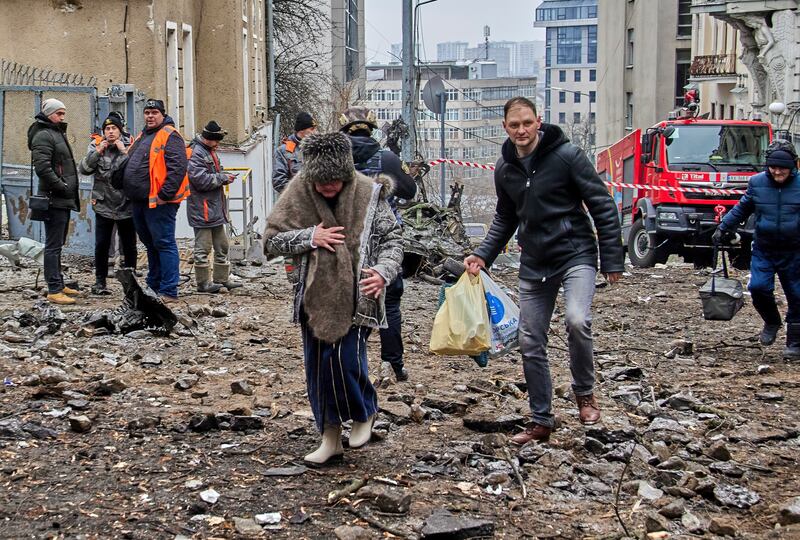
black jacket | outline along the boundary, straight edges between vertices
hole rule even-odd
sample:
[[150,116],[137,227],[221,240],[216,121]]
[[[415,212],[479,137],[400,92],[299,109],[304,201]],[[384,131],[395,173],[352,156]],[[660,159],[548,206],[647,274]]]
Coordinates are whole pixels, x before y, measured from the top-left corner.
[[[509,139],[503,144],[501,157],[495,165],[495,186],[498,198],[494,220],[486,237],[475,253],[490,265],[519,227],[518,242],[522,249],[520,279],[543,280],[577,265],[585,264],[597,267],[599,240],[600,268],[601,272],[622,272],[624,268],[624,253],[621,240],[621,231],[616,207],[607,189],[587,157],[580,149],[570,143],[559,127],[542,123],[541,139],[532,157],[530,170],[526,171],[517,157],[515,147]],[[596,236],[591,221],[598,232]]]
[[[167,125],[174,126],[174,122],[170,116],[166,116],[161,125],[151,129],[145,128],[128,152],[128,161],[125,168],[123,185],[125,195],[132,201],[146,201],[149,197],[150,183],[149,160],[151,147],[156,134],[161,128]],[[186,144],[182,137],[177,131],[173,131],[169,136],[164,150],[167,173],[167,177],[158,194],[162,200],[170,200],[174,198],[186,174],[188,162],[186,155]]]
[[35,116],[35,122],[28,128],[28,147],[31,151],[32,164],[38,177],[38,194],[48,196],[50,207],[80,211],[79,188],[77,170],[72,151],[66,137],[67,123],[63,122],[56,124],[50,121],[42,112]]
[[[382,149],[380,145],[376,140],[369,136],[351,135],[352,150],[355,166],[357,170],[369,176],[373,176],[378,173],[388,174],[394,182],[392,196],[408,200],[413,199],[416,194],[417,188],[415,181],[403,168],[401,160],[392,152],[387,149]],[[372,159],[380,151],[380,160]]]

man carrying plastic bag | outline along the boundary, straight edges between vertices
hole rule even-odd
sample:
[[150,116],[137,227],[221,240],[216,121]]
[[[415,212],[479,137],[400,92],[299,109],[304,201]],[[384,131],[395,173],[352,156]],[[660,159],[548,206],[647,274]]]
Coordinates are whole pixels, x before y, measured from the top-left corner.
[[491,264],[519,227],[518,239],[522,249],[520,273],[520,324],[519,339],[533,420],[524,431],[510,439],[517,444],[547,440],[553,429],[552,386],[546,349],[548,329],[560,286],[564,289],[572,384],[582,424],[593,424],[600,420],[600,411],[593,393],[595,383],[591,326],[591,310],[599,251],[601,271],[612,284],[618,281],[624,268],[624,255],[616,206],[588,158],[580,149],[570,143],[558,126],[540,123],[534,103],[518,96],[508,101],[504,108],[504,127],[509,137],[502,147],[502,155],[495,167],[495,185],[498,199],[495,216],[489,232],[479,248],[463,262],[470,274],[477,275],[481,268]]

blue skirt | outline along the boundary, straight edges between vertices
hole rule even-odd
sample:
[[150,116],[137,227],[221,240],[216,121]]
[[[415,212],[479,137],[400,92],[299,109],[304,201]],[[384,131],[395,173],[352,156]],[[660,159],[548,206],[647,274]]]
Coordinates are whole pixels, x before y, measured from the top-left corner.
[[304,317],[301,316],[301,323],[308,396],[318,430],[322,433],[325,425],[339,425],[348,420],[366,422],[368,418],[377,412],[377,392],[369,379],[366,343],[372,329],[353,325],[348,333],[334,344],[326,343],[315,338]]

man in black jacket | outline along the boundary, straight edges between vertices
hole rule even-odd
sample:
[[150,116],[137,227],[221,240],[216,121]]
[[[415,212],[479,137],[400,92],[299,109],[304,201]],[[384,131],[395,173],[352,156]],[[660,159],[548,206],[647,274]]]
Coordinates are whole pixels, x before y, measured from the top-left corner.
[[65,305],[76,303],[72,296],[77,295],[78,291],[65,286],[61,266],[61,252],[67,238],[71,211],[80,211],[80,206],[77,170],[72,151],[66,136],[67,124],[64,120],[66,115],[65,105],[54,97],[43,101],[41,112],[36,115],[35,122],[28,128],[28,146],[31,151],[32,164],[39,179],[39,194],[48,196],[49,205],[44,222],[45,232],[44,273],[48,288],[48,300],[53,303]]
[[594,381],[593,348],[591,329],[591,304],[595,287],[599,243],[600,270],[611,284],[618,282],[624,269],[624,255],[616,207],[605,186],[587,157],[580,149],[570,143],[558,126],[540,123],[534,103],[518,96],[508,101],[504,108],[504,127],[508,135],[495,169],[495,184],[498,200],[492,225],[483,244],[463,262],[472,275],[491,264],[519,227],[518,240],[522,249],[520,273],[520,322],[519,339],[533,420],[525,430],[512,438],[515,444],[524,444],[532,440],[548,440],[554,425],[552,410],[552,386],[546,350],[548,330],[560,286],[564,289],[572,384],[582,424],[594,424],[600,419],[600,412],[593,393]]
[[[356,170],[369,176],[388,175],[393,180],[393,189],[389,202],[400,224],[402,224],[396,205],[397,198],[410,200],[415,197],[417,188],[415,181],[404,168],[402,161],[390,150],[381,148],[380,144],[372,137],[372,131],[377,128],[375,112],[363,106],[355,106],[347,109],[340,117],[341,131],[347,134],[351,140],[353,157]],[[408,372],[404,365],[404,347],[402,339],[402,326],[401,301],[404,290],[402,271],[386,288],[385,305],[388,327],[380,330],[381,350],[381,360],[390,364],[398,381],[406,381],[409,377]]]

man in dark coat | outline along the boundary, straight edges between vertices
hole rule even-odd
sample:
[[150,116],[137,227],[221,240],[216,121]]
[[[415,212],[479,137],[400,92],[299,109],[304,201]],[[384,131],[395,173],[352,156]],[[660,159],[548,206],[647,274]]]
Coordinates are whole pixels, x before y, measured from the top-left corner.
[[44,273],[48,288],[48,300],[54,304],[75,304],[74,296],[79,292],[65,286],[61,266],[61,253],[67,237],[71,211],[80,211],[77,170],[72,151],[66,136],[67,124],[64,120],[66,115],[65,105],[57,99],[51,98],[43,102],[41,112],[36,115],[35,122],[28,128],[28,146],[31,152],[32,165],[39,179],[38,194],[48,196],[49,205],[44,222],[45,232]]
[[[194,254],[194,269],[198,293],[216,293],[224,286],[229,290],[242,285],[230,280],[230,264],[228,260],[229,243],[225,224],[229,222],[224,186],[232,183],[236,177],[223,172],[216,149],[226,133],[213,119],[191,143],[192,153],[188,166],[188,172],[191,192],[187,204],[187,215],[189,223],[194,229],[195,235]],[[212,248],[214,253],[213,260],[213,282],[209,258]]]
[[302,166],[302,154],[300,148],[300,144],[303,138],[317,132],[317,123],[309,112],[300,111],[296,116],[294,127],[294,133],[285,139],[275,151],[273,159],[273,169],[272,184],[276,192],[282,193],[289,181],[298,173]]
[[179,257],[175,234],[177,210],[181,202],[188,194],[187,162],[186,145],[180,133],[175,128],[173,119],[165,113],[164,103],[160,100],[150,99],[145,103],[144,112],[145,128],[129,149],[123,183],[125,195],[131,200],[133,220],[138,236],[147,249],[148,267],[147,285],[167,303],[177,301],[179,280]]
[[787,329],[784,357],[788,359],[800,359],[800,175],[797,168],[798,157],[791,142],[781,139],[775,139],[766,152],[766,170],[750,178],[746,193],[732,210],[725,215],[713,237],[714,242],[718,244],[732,238],[740,224],[745,222],[751,214],[755,213],[756,219],[751,261],[749,288],[754,307],[765,322],[760,335],[761,344],[767,346],[773,344],[783,323],[774,297],[775,275],[779,277],[788,305],[786,316]]
[[583,151],[571,144],[558,127],[541,123],[534,104],[526,98],[518,97],[508,101],[504,108],[504,127],[509,137],[502,147],[502,156],[496,164],[494,179],[498,200],[492,225],[482,245],[463,262],[473,275],[490,265],[519,228],[518,240],[522,249],[520,273],[520,320],[519,339],[533,420],[525,430],[512,438],[515,444],[524,444],[532,440],[547,440],[554,426],[552,408],[552,386],[546,350],[549,326],[560,286],[564,289],[572,384],[582,424],[592,424],[599,421],[600,413],[593,391],[595,383],[591,326],[591,305],[595,288],[599,242],[600,270],[612,284],[619,280],[624,269],[624,256],[617,210],[607,189]]
[[[376,117],[373,111],[365,107],[355,106],[347,109],[340,118],[341,131],[347,134],[351,140],[353,157],[356,170],[368,176],[375,177],[380,174],[385,174],[393,180],[393,187],[389,202],[400,225],[402,224],[396,204],[397,199],[411,200],[415,197],[417,188],[415,181],[404,168],[402,161],[390,150],[381,148],[380,144],[372,137],[372,131],[377,128]],[[404,365],[404,347],[402,337],[402,324],[401,301],[404,290],[402,271],[386,288],[385,302],[388,327],[380,329],[381,353],[382,362],[389,363],[398,381],[406,381],[410,377]]]

